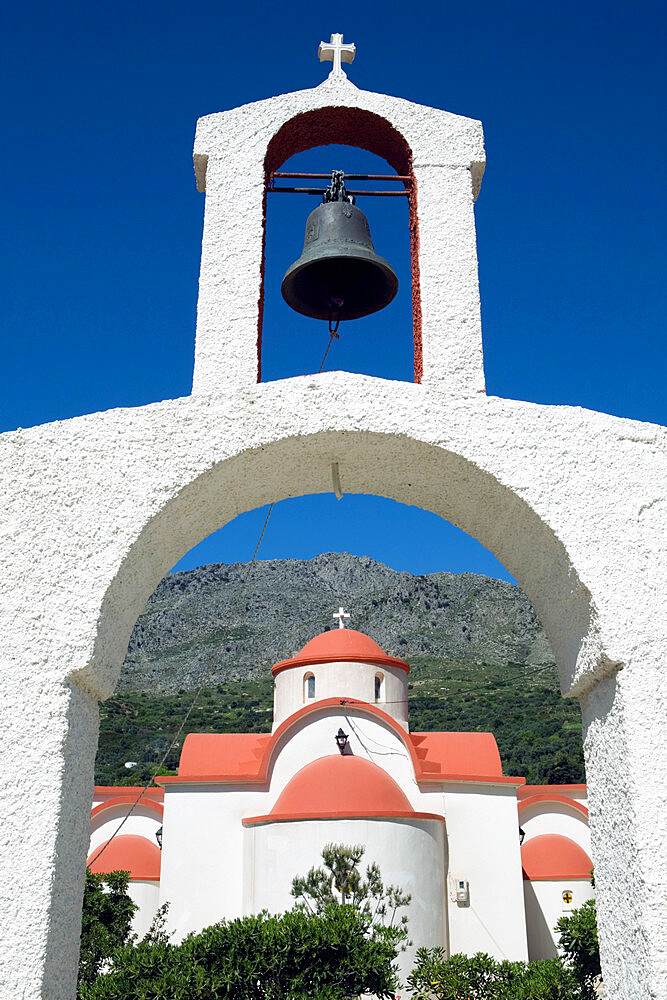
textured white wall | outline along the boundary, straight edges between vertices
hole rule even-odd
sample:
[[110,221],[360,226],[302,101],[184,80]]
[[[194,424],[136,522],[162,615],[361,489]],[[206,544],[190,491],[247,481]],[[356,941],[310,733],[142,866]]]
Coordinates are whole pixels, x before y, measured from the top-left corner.
[[343,373],[331,373],[87,416],[0,436],[2,499],[1,685],[3,770],[0,899],[16,930],[1,943],[6,981],[15,994],[72,997],[97,732],[96,699],[113,691],[133,624],[162,575],[195,543],[241,512],[291,495],[330,491],[330,462],[339,461],[344,492],[374,493],[429,509],[474,535],[498,555],[532,600],[552,642],[564,691],[581,696],[604,971],[611,996],[636,999],[664,994],[666,922],[665,785],[645,780],[648,761],[656,774],[665,772],[664,597],[667,568],[666,440],[665,429],[573,408],[542,406],[481,396],[455,399],[430,388]]

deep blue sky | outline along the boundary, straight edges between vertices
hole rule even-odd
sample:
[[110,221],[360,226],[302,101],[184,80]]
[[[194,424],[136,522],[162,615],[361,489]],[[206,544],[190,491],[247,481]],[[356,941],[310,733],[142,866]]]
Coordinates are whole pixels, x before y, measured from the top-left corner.
[[[220,3],[121,2],[113,4],[29,3],[5,7],[0,27],[2,116],[0,287],[2,338],[0,430],[188,394],[191,382],[203,198],[195,190],[191,154],[196,119],[201,115],[319,83],[329,70],[316,59],[317,43],[337,30],[357,44],[357,58],[347,73],[356,85],[483,119],[489,163],[476,209],[487,387],[492,394],[547,403],[568,403],[667,424],[665,314],[664,84],[665,14],[659,3],[607,4],[601,2],[440,4]],[[468,569],[506,575],[490,554],[438,519],[386,501],[347,497],[339,504],[330,497],[289,502],[277,508],[261,554],[263,558],[341,549],[369,554],[402,570]],[[296,317],[279,298],[282,270],[300,253],[305,217],[315,201],[274,195],[269,215],[264,369],[266,379],[316,368],[327,338],[319,326]],[[409,378],[410,306],[406,280],[394,304],[376,318],[349,325],[328,366]],[[367,212],[378,249],[405,277],[408,252],[403,201],[368,199],[359,205]],[[262,515],[247,514],[201,545],[184,564],[249,558]],[[322,150],[295,158],[301,169],[361,168],[372,160],[364,153]]]

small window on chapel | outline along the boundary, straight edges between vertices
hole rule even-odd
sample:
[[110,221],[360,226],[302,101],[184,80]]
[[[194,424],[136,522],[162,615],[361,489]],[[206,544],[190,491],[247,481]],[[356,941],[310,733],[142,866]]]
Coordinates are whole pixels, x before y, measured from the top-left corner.
[[311,673],[305,676],[304,681],[304,694],[305,700],[312,700],[315,696],[315,676]]
[[375,677],[375,701],[377,702],[383,700],[384,696],[384,678],[382,674],[377,674]]

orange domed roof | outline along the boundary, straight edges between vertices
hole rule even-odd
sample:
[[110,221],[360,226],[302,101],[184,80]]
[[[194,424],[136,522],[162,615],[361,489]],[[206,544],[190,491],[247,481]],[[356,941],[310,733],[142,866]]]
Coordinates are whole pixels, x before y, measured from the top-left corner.
[[151,880],[160,880],[161,853],[157,845],[142,836],[136,835],[119,835],[110,841],[99,858],[91,864],[91,860],[96,857],[103,845],[99,845],[90,855],[87,863],[93,873],[97,874],[120,870],[129,871],[132,879]]
[[278,798],[270,814],[243,820],[244,825],[293,820],[355,818],[388,818],[435,819],[442,821],[442,816],[414,812],[409,801],[398,785],[382,768],[366,759],[352,755],[336,754],[317,759],[301,768],[288,783]]
[[407,798],[395,781],[379,766],[363,758],[340,753],[317,759],[300,769],[284,788],[271,811],[273,816],[307,812],[323,815],[335,813],[347,815],[397,811],[412,812],[412,808]]
[[544,834],[529,839],[521,846],[521,856],[524,879],[533,880],[590,879],[590,873],[593,866],[591,860],[583,849],[573,841],[565,836],[553,834]]
[[364,633],[349,628],[334,628],[311,639],[293,658],[277,663],[273,668],[274,675],[288,668],[312,664],[341,661],[364,662],[398,667],[409,673],[409,664],[398,658],[388,656],[376,642]]

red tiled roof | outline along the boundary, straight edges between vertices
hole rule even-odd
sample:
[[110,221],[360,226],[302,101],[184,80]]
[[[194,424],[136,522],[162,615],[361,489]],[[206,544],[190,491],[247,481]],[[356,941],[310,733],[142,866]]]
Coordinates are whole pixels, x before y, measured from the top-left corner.
[[409,735],[420,759],[422,770],[425,775],[455,777],[460,779],[471,778],[498,778],[502,776],[502,763],[494,736],[490,733],[464,732],[434,732],[420,733],[416,732]]
[[419,783],[431,781],[472,781],[522,785],[524,778],[503,777],[500,758],[494,736],[489,733],[408,733],[390,716],[377,706],[354,699],[329,698],[306,705],[283,722],[273,734],[189,734],[184,742],[178,777],[157,778],[157,782],[166,787],[173,783],[188,781],[243,782],[262,783],[268,779],[270,763],[278,744],[291,728],[310,715],[340,707],[347,711],[358,710],[391,728],[404,744],[412,762],[416,779]]

